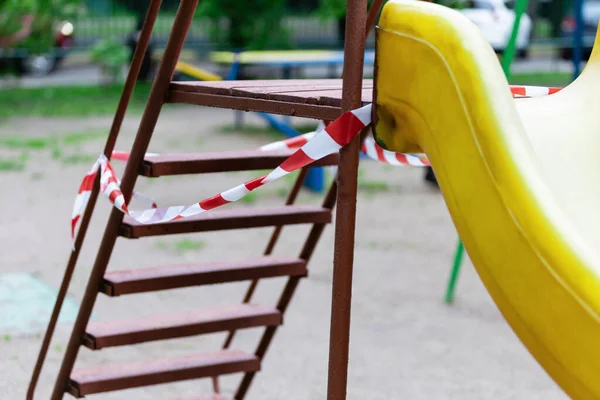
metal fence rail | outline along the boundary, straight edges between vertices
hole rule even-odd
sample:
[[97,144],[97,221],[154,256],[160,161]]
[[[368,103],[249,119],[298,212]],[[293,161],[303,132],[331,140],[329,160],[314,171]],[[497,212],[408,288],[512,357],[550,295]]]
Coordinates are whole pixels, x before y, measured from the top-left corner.
[[[283,26],[290,34],[290,44],[295,48],[342,48],[342,44],[338,37],[337,28],[337,21],[333,19],[324,20],[313,16],[290,16],[283,19]],[[121,14],[109,16],[88,16],[74,21],[75,31],[75,50],[83,50],[90,47],[98,40],[104,38],[115,38],[119,40],[126,40],[136,27],[136,18],[132,15]],[[186,40],[186,47],[201,50],[214,48],[208,32],[213,22],[205,18],[198,18],[193,21]],[[153,35],[154,44],[159,47],[164,46],[172,26],[174,16],[166,13],[158,17]],[[372,36],[368,42],[368,46],[373,47],[374,41]],[[223,21],[224,28],[227,22]]]

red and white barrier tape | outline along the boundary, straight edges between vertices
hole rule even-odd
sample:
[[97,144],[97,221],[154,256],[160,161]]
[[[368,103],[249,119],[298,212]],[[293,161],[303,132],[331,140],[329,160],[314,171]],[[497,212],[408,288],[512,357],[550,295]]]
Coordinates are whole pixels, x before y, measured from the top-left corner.
[[[380,147],[375,141],[373,137],[369,135],[365,140],[361,149],[361,152],[370,158],[377,161],[398,166],[404,165],[415,166],[429,166],[430,164],[425,155],[414,155],[391,152]],[[264,151],[291,150],[299,148],[310,140],[317,132],[311,132],[291,138],[271,143],[259,148]],[[515,98],[532,97],[539,97],[544,96],[558,92],[562,88],[530,86],[524,86],[510,85],[511,92]],[[322,129],[325,125],[320,120],[317,130]]]
[[[131,153],[122,151],[116,151],[116,150],[112,152],[111,159],[113,160],[117,160],[126,162],[128,159]],[[145,153],[145,157],[150,157],[160,155],[157,153],[147,153],[149,152]]]
[[561,88],[555,87],[526,86],[521,86],[511,85],[510,88],[514,98],[529,97],[539,97],[549,95],[557,92],[561,90]]
[[325,128],[317,132],[311,140],[307,142],[270,173],[193,204],[185,206],[174,206],[163,208],[151,208],[137,211],[128,209],[119,186],[119,181],[108,159],[102,154],[84,178],[75,201],[72,216],[72,238],[74,239],[75,227],[83,212],[92,190],[98,171],[100,171],[100,189],[102,194],[107,197],[115,207],[138,222],[146,224],[170,221],[192,216],[238,200],[255,189],[284,176],[330,154],[337,152],[341,147],[347,144],[366,126],[371,123],[371,104],[343,114]]
[[[270,182],[308,165],[313,162],[337,151],[352,140],[360,131],[371,123],[371,104],[358,109],[347,112],[325,127],[321,122],[318,131],[263,146],[261,150],[265,151],[287,149],[298,149],[275,169],[268,174],[242,184],[214,196],[186,206],[174,206],[163,208],[155,207],[137,211],[128,209],[120,188],[120,182],[109,161],[105,156],[101,155],[83,179],[74,203],[72,218],[72,239],[74,239],[75,229],[89,199],[98,171],[100,171],[100,191],[118,209],[140,223],[149,224],[170,221],[192,216],[238,200],[250,192]],[[427,166],[430,162],[423,156],[390,152],[382,149],[370,135],[363,144],[362,151],[370,158],[393,165]],[[511,91],[515,97],[520,96],[535,97],[554,93],[560,89],[522,86],[512,86]],[[125,152],[113,152],[112,158],[126,161],[130,155]],[[136,192],[137,197],[151,201],[145,196]],[[153,156],[154,152],[146,155]]]

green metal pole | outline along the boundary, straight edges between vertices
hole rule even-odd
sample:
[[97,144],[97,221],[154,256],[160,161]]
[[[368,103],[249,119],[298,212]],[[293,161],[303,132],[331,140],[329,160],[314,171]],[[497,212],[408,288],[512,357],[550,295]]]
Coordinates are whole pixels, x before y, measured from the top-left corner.
[[512,30],[511,35],[508,42],[503,54],[501,64],[507,80],[510,76],[510,68],[515,56],[517,43],[517,37],[519,29],[520,22],[523,14],[524,14],[527,7],[527,0],[517,0],[515,7],[515,19]]
[[[527,7],[527,0],[517,0],[515,8],[515,20],[512,28],[511,35],[508,41],[502,57],[501,65],[507,79],[510,77],[510,68],[516,52],[518,31],[521,19]],[[456,250],[452,268],[445,295],[445,302],[450,305],[453,301],[455,296],[455,289],[461,265],[464,252],[464,246],[460,238]]]
[[453,265],[447,288],[445,298],[445,303],[450,304],[454,301],[455,288],[459,273],[463,257],[464,251],[464,247],[462,241],[459,239],[457,247],[455,253]]

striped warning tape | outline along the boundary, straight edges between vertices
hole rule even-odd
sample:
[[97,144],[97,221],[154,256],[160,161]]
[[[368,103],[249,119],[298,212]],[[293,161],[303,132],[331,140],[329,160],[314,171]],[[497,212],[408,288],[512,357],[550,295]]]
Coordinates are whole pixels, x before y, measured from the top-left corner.
[[511,85],[510,88],[514,98],[529,97],[539,97],[548,95],[553,94],[561,90],[561,88],[555,87],[528,86],[521,86]]
[[123,194],[120,189],[119,181],[109,161],[105,156],[101,155],[88,172],[82,182],[74,204],[71,223],[72,227],[72,239],[74,240],[75,228],[84,210],[91,193],[95,179],[100,171],[100,190],[103,195],[108,198],[115,207],[138,222],[146,224],[170,221],[190,217],[238,200],[250,192],[268,183],[284,176],[330,154],[337,152],[343,146],[347,144],[366,126],[371,123],[371,104],[361,108],[344,113],[340,117],[323,129],[317,132],[311,140],[307,142],[297,150],[281,164],[269,173],[211,197],[190,205],[152,208],[137,211],[128,209]]
[[[71,222],[73,241],[76,226],[89,199],[98,172],[100,172],[100,192],[108,198],[115,207],[138,222],[146,224],[164,222],[190,217],[238,200],[250,192],[270,182],[280,178],[313,162],[337,151],[352,140],[360,131],[371,123],[371,104],[358,109],[346,112],[325,127],[322,123],[316,132],[299,137],[278,142],[262,147],[263,150],[277,150],[283,148],[298,149],[275,169],[269,173],[211,197],[187,206],[174,206],[163,208],[158,207],[141,210],[129,210],[120,188],[120,182],[108,159],[102,154],[84,177],[75,200]],[[381,149],[370,136],[363,146],[363,152],[371,158],[394,165],[409,165],[422,166],[429,165],[427,159],[419,155],[400,154]],[[511,87],[514,96],[516,91],[539,96],[544,91],[522,86],[520,87]],[[114,152],[113,157],[120,160],[128,160],[128,152]],[[549,88],[545,94],[552,93]]]

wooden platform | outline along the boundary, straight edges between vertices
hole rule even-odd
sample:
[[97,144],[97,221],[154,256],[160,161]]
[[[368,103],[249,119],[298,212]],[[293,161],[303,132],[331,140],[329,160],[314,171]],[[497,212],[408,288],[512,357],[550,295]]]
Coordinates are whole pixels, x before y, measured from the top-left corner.
[[211,353],[201,353],[163,359],[142,361],[80,369],[75,369],[72,374],[68,386],[68,392],[78,398],[90,394],[153,385],[241,372],[257,372],[260,368],[260,362],[257,357],[240,351],[223,350]]
[[[155,156],[147,156],[142,165],[140,175],[148,177],[154,177],[174,175],[206,173],[274,169],[295,152],[292,150],[270,151],[251,150],[247,151],[223,152],[184,154],[167,154]],[[338,154],[331,154],[310,164],[312,166],[322,166],[337,165]]]
[[331,222],[331,210],[325,208],[312,206],[280,206],[268,208],[245,208],[210,211],[183,219],[147,224],[140,223],[128,216],[124,218],[120,231],[120,235],[131,239],[152,236],[224,230],[253,228],[300,224],[321,223],[326,224]]
[[[207,106],[269,113],[328,120],[333,120],[341,114],[342,80],[338,79],[326,79],[324,80],[258,80],[202,82],[171,82],[167,102],[193,104]],[[362,103],[366,105],[372,102],[373,94],[373,80],[363,80]]]
[[285,276],[305,276],[307,272],[306,261],[298,258],[265,256],[259,258],[235,260],[224,262],[206,262],[176,265],[171,265],[111,271],[106,273],[100,289],[101,292],[109,296],[138,293],[220,283],[237,282],[245,280],[261,279]]
[[95,321],[88,324],[83,341],[84,345],[93,350],[109,347],[129,345],[158,340],[162,340],[225,331],[230,331],[261,326],[276,326],[282,324],[282,315],[277,309],[255,304],[237,304],[226,306],[219,306],[180,313],[176,313],[101,322]]

